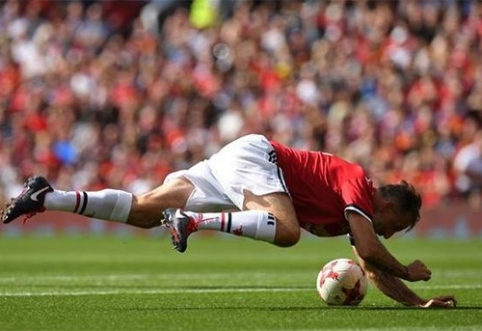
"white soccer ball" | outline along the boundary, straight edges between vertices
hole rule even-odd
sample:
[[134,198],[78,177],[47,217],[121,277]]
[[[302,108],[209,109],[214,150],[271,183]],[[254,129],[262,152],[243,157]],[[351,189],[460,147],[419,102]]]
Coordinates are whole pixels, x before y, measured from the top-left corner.
[[329,306],[357,306],[363,299],[367,291],[368,283],[364,270],[354,261],[350,259],[343,258],[336,259],[327,263],[318,274],[316,286],[321,299]]

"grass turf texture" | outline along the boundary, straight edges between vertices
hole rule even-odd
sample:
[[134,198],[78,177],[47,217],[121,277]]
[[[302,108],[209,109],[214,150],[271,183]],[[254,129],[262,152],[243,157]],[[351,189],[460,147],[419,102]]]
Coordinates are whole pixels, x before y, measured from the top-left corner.
[[435,241],[403,238],[386,241],[387,245],[401,261],[406,263],[416,258],[424,260],[434,272],[433,279],[428,283],[412,283],[411,287],[424,297],[452,293],[458,297],[460,307],[448,310],[434,309],[430,310],[407,308],[382,295],[377,289],[370,285],[366,298],[359,307],[327,307],[320,300],[315,289],[316,275],[323,264],[334,258],[354,256],[346,239],[317,239],[307,235],[296,247],[284,249],[242,238],[204,237],[195,235],[191,238],[188,251],[183,255],[171,250],[168,238],[74,237],[40,237],[0,238],[0,330],[363,330],[482,330],[482,241]]

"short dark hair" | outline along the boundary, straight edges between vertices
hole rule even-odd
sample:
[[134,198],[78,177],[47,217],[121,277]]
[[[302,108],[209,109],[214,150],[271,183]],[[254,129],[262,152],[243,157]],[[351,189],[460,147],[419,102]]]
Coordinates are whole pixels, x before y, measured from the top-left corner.
[[406,180],[402,180],[397,184],[390,184],[380,187],[379,191],[382,196],[392,201],[396,204],[398,211],[404,213],[408,213],[411,220],[411,224],[406,231],[410,231],[416,224],[420,219],[420,209],[422,205],[422,200],[420,194],[416,190],[413,185],[409,184]]

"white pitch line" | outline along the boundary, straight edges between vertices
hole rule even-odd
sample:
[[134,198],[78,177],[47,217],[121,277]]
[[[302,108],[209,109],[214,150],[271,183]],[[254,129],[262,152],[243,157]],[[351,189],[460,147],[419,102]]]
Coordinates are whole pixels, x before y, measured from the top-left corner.
[[[150,280],[157,279],[157,280],[170,279],[187,280],[199,277],[192,273],[166,273],[164,274],[126,274],[76,275],[37,275],[33,276],[29,275],[11,276],[0,276],[0,284],[11,283],[17,284],[19,283],[26,282],[65,281],[69,282],[76,281],[90,281],[94,280],[98,282],[107,281],[138,280],[146,279]],[[251,279],[266,279],[274,276],[279,277],[278,274],[264,272],[226,273],[209,273],[209,279],[221,279],[227,277],[231,279],[244,279],[248,277]],[[442,272],[435,274],[438,276],[443,276],[440,278],[451,277],[457,277],[461,276],[468,277],[480,277],[480,270],[470,270],[472,271],[456,272]],[[293,274],[301,275],[305,275],[305,272],[291,272],[288,278],[292,278]],[[314,272],[312,277],[316,277]]]
[[[111,281],[134,280],[139,280],[146,279],[151,280],[155,279],[159,280],[168,279],[189,279],[198,278],[197,274],[189,273],[167,273],[165,274],[119,274],[85,275],[41,275],[31,276],[27,275],[21,276],[10,276],[0,277],[0,283],[16,283],[26,281],[30,282],[41,281],[66,281],[70,282],[75,281]],[[246,277],[255,278],[260,278],[273,277],[274,274],[266,273],[209,273],[209,279],[220,279],[228,277],[231,279],[242,279]]]
[[[290,287],[270,288],[272,287],[260,288],[233,288],[191,289],[185,289],[181,288],[175,289],[137,289],[99,290],[77,291],[62,291],[24,292],[7,291],[3,292],[0,292],[0,297],[23,297],[46,296],[76,296],[99,295],[141,294],[197,294],[220,293],[242,293],[265,292],[294,292],[317,291],[313,288],[302,288]],[[459,289],[481,289],[482,285],[446,285],[437,285],[433,286],[420,286],[415,289],[450,289],[454,290]]]
[[220,293],[240,293],[263,292],[286,292],[309,291],[314,291],[313,289],[303,288],[223,288],[201,289],[161,289],[141,290],[137,289],[133,290],[126,289],[114,290],[104,290],[82,291],[73,291],[67,292],[60,291],[28,292],[0,292],[0,297],[17,297],[40,296],[74,296],[97,295],[137,294],[197,294]]
[[416,289],[455,289],[482,289],[482,284],[470,284],[466,285],[425,285],[419,286],[415,285],[411,286],[411,288]]

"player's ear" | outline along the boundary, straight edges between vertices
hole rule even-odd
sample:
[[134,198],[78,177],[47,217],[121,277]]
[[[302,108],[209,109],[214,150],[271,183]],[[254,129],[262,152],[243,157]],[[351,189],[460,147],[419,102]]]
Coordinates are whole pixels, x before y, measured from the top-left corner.
[[395,203],[392,201],[387,199],[383,199],[381,206],[382,211],[386,213],[387,212],[393,212],[395,209]]
[[379,213],[385,214],[388,212],[393,212],[395,208],[396,207],[394,202],[388,198],[387,198],[383,196],[377,192],[374,197],[375,199],[376,208]]

